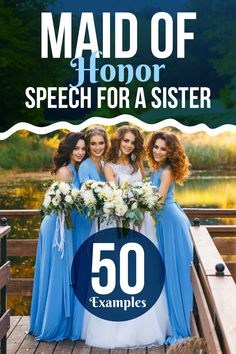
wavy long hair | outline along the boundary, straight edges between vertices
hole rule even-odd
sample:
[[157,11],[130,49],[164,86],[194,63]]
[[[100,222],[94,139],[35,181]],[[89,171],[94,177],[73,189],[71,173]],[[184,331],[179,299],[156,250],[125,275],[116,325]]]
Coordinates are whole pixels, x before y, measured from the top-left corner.
[[[183,185],[184,180],[190,175],[190,164],[183,145],[175,134],[161,131],[157,132],[154,132],[149,139],[146,147],[147,157],[149,162],[149,166],[156,170],[165,165],[170,165],[175,179],[178,184]],[[165,141],[167,149],[167,158],[163,163],[159,163],[154,160],[153,151],[154,146],[157,139],[161,139],[161,140]]]
[[[133,134],[135,137],[135,147],[133,152],[129,156],[129,162],[132,166],[134,171],[132,172],[136,172],[139,168],[140,162],[143,156],[144,150],[144,139],[142,135],[139,130],[133,127],[127,126],[123,126],[119,128],[118,128],[114,135],[111,138],[110,142],[110,146],[107,153],[107,157],[106,162],[111,162],[116,163],[119,157],[119,153],[121,141],[124,139],[125,134],[129,132]],[[131,157],[132,154],[135,154],[135,160],[133,161]]]
[[[63,138],[59,144],[57,151],[54,157],[54,167],[51,173],[55,175],[59,168],[63,166],[67,166],[70,162],[70,157],[78,141],[81,140],[85,141],[85,136],[82,132],[76,133],[70,132]],[[85,159],[86,157],[86,153],[84,158]]]
[[92,137],[98,135],[102,136],[104,138],[105,144],[105,150],[103,155],[105,155],[107,151],[108,147],[108,136],[106,130],[102,127],[99,126],[95,126],[90,128],[86,131],[85,138],[86,144],[87,154],[90,155],[90,142]]

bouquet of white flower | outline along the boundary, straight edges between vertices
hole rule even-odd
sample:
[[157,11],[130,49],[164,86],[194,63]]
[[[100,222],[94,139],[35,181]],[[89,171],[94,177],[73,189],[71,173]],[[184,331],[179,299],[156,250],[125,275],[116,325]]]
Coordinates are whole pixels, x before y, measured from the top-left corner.
[[124,215],[123,225],[128,226],[126,225],[132,224],[137,226],[141,226],[144,216],[144,212],[149,212],[153,213],[157,211],[161,210],[162,206],[161,199],[162,198],[158,192],[157,187],[153,186],[151,182],[136,182],[132,184],[125,180],[120,187],[122,194],[122,198],[126,206],[126,211]]
[[162,197],[158,192],[158,188],[151,183],[152,182],[145,181],[143,182],[137,182],[131,185],[130,184],[130,189],[134,196],[135,201],[134,202],[131,207],[131,212],[136,212],[137,216],[141,211],[146,212],[154,213],[156,211],[160,211],[163,205],[160,201],[161,201]]
[[49,215],[53,213],[57,213],[60,217],[62,216],[65,220],[66,225],[69,230],[73,227],[71,219],[70,212],[73,209],[77,210],[78,213],[81,213],[83,206],[82,201],[80,196],[80,192],[77,188],[70,184],[66,182],[60,181],[62,182],[56,181],[50,186],[45,195],[42,205],[41,209],[45,215]]
[[56,181],[50,186],[45,195],[42,205],[41,209],[45,215],[57,214],[54,237],[53,247],[57,246],[59,251],[61,252],[61,259],[64,255],[65,231],[66,232],[65,228],[69,229],[73,228],[71,217],[71,210],[74,209],[80,214],[83,209],[83,204],[80,196],[80,192],[77,188],[70,184],[62,181]]
[[112,183],[98,182],[91,180],[86,181],[81,188],[81,198],[83,199],[84,205],[87,210],[88,217],[92,219],[98,218],[101,222],[106,221],[108,225],[114,221],[117,225],[121,224],[123,227],[128,228],[132,225],[140,226],[143,220],[145,211],[153,212],[161,209],[162,206],[160,202],[161,197],[158,193],[156,187],[149,182],[142,182],[131,184],[127,181],[124,181],[119,187]]
[[106,201],[112,194],[115,187],[115,186],[108,184],[104,182],[98,182],[93,180],[89,180],[82,184],[82,186],[80,192],[81,199],[83,200],[84,207],[86,208],[88,217],[91,219],[98,218],[102,219],[104,216],[103,208],[104,204]]

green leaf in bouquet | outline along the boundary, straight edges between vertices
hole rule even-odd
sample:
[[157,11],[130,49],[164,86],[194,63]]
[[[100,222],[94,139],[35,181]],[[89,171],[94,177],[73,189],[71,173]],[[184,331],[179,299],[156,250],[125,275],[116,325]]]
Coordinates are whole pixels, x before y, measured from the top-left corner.
[[135,217],[135,213],[133,211],[129,210],[126,212],[126,217],[131,218],[129,219],[133,219]]

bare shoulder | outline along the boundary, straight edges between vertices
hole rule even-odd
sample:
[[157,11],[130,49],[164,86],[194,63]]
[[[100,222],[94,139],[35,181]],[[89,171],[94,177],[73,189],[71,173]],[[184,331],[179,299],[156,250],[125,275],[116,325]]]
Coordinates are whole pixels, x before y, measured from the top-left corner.
[[174,179],[174,177],[172,169],[169,167],[168,167],[164,169],[161,175],[161,179],[170,180],[168,181],[173,181]]
[[67,166],[62,166],[62,167],[57,170],[59,171],[57,171],[55,176],[56,180],[60,181],[64,181],[70,183],[73,179],[73,173],[69,167]]
[[110,173],[114,173],[114,171],[110,163],[106,163],[104,166],[104,170],[105,174],[106,172]]

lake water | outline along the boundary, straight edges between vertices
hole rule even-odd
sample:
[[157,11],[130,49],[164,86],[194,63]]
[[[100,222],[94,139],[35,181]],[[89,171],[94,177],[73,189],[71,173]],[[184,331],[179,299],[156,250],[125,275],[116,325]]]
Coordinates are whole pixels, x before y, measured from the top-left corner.
[[[201,207],[224,208],[236,208],[236,172],[227,172],[227,176],[214,174],[211,176],[203,171],[199,172],[195,172],[191,178],[187,181],[183,187],[176,186],[176,201],[183,207]],[[0,182],[0,209],[38,209],[42,201],[45,191],[42,180],[25,180],[11,181],[8,183]],[[34,217],[18,220],[9,220],[9,224],[13,227],[9,238],[37,238],[40,224],[40,217]],[[11,261],[11,276],[16,277],[29,278],[33,277],[35,257],[22,257],[9,257]],[[24,315],[29,313],[30,305],[30,298],[24,297],[18,297],[8,296],[8,304],[12,314]],[[223,223],[236,224],[236,219],[207,220],[203,223]]]

